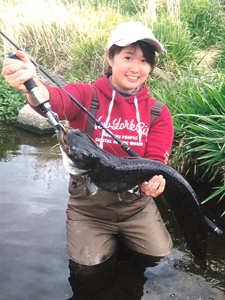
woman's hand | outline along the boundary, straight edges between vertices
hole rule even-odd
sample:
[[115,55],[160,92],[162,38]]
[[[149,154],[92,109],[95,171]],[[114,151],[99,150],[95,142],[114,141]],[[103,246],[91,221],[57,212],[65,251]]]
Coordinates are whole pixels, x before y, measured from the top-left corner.
[[162,175],[158,175],[160,176],[155,176],[152,178],[147,182],[143,182],[140,186],[141,191],[145,194],[149,196],[156,197],[163,193],[163,192],[165,188],[166,182]]
[[36,75],[35,69],[33,65],[25,53],[22,52],[17,50],[15,54],[22,60],[7,58],[3,61],[3,66],[2,75],[11,86],[19,91],[24,93],[28,93],[28,91],[24,85],[23,83]]
[[36,106],[39,104],[36,100],[31,93],[30,94],[23,83],[30,79],[31,78],[33,78],[42,95],[45,100],[49,100],[49,94],[48,90],[38,79],[33,77],[37,74],[36,73],[35,68],[26,54],[18,50],[17,50],[15,54],[22,60],[6,58],[3,63],[3,66],[2,75],[11,86],[16,89],[23,93],[27,93],[27,99],[30,103],[31,105]]

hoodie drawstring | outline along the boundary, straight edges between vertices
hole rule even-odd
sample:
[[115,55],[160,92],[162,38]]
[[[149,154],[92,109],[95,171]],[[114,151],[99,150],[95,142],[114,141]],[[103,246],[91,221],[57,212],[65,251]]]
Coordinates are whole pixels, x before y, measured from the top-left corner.
[[[105,126],[106,128],[110,120],[112,108],[113,108],[115,96],[116,95],[116,91],[114,90],[113,89],[112,95],[112,99],[109,106],[107,119],[106,120]],[[103,148],[103,139],[105,131],[103,129],[102,132],[99,146],[102,148]]]
[[[139,143],[141,143],[142,133],[140,122],[140,115],[138,107],[138,102],[137,97],[134,97],[134,102],[136,109],[136,117],[138,125],[137,124],[137,129],[139,141]],[[112,99],[109,106],[108,111],[108,115],[106,119],[105,126],[106,128],[110,120],[112,110],[114,103],[115,96],[116,94],[116,90],[113,90],[112,95]],[[102,132],[101,137],[99,145],[102,149],[103,147],[103,140],[105,133],[105,132],[103,129]]]
[[137,97],[134,97],[134,102],[136,109],[136,117],[138,125],[137,130],[139,139],[139,143],[141,143],[142,133],[140,122],[140,115],[138,107],[138,104]]

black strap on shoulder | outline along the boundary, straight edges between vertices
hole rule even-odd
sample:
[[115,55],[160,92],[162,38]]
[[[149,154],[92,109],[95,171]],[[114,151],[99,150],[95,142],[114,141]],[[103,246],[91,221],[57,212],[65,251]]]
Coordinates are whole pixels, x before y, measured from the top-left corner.
[[156,101],[152,107],[150,109],[150,126],[148,127],[151,127],[152,123],[160,116],[162,109],[162,108],[164,105],[165,104],[157,100]]
[[[156,119],[160,116],[164,103],[161,102],[157,100],[156,101],[152,107],[150,109],[150,127]],[[96,118],[97,110],[99,108],[99,104],[96,90],[93,88],[92,87],[93,93],[89,112]],[[93,137],[95,122],[89,115],[87,118],[85,129],[85,133],[86,133],[91,137]]]
[[[97,111],[98,107],[99,109],[99,104],[96,90],[93,88],[92,87],[93,93],[90,108],[89,110],[91,114],[95,117],[96,117]],[[89,135],[91,137],[93,137],[93,134],[95,125],[95,121],[88,115],[87,117],[85,129],[85,133]]]

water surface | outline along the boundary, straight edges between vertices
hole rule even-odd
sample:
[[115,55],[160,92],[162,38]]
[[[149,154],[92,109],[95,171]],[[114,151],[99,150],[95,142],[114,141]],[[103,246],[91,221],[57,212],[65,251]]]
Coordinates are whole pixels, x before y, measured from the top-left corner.
[[[62,165],[60,152],[58,148],[52,148],[57,142],[56,138],[51,135],[43,136],[17,129],[12,123],[1,122],[0,127],[0,271],[0,300],[21,300],[46,300],[65,300],[73,296],[68,281],[69,272],[66,245],[65,223],[66,217],[65,212],[68,196],[67,186],[69,177]],[[208,232],[207,265],[206,271],[200,269],[194,260],[167,206],[159,199],[157,203],[167,227],[173,238],[175,249],[169,257],[164,259],[155,267],[149,267],[144,272],[140,271],[137,264],[129,258],[119,263],[117,273],[117,279],[100,293],[91,297],[96,300],[141,300],[169,300],[176,299],[207,300],[211,299],[218,300],[225,299],[225,236],[217,237]],[[210,218],[214,217],[224,231],[224,219],[219,218],[221,210],[220,206],[210,204],[206,208]],[[209,192],[207,186],[195,184],[196,193],[202,197]]]

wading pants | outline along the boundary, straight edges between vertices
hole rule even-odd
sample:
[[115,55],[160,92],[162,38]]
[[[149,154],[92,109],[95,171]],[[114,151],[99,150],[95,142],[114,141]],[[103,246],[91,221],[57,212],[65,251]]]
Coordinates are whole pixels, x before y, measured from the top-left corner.
[[[162,257],[169,253],[173,247],[172,241],[154,201],[151,197],[142,194],[140,197],[128,192],[120,193],[110,193],[99,189],[96,195],[89,197],[86,196],[84,182],[71,177],[69,184],[70,197],[68,202],[66,228],[67,228],[67,246],[68,252],[71,258],[69,267],[71,272],[70,283],[77,276],[82,279],[87,273],[91,277],[95,269],[101,273],[101,269],[107,269],[104,265],[112,268],[116,262],[116,252],[118,244],[118,236],[125,247],[144,256],[158,257]],[[108,270],[108,274],[112,273]]]
[[119,235],[123,244],[130,249],[139,253],[152,256],[162,257],[169,253],[173,247],[171,239],[154,201],[151,197],[143,195],[139,197],[131,193],[127,192],[119,194],[106,192],[99,189],[96,195],[87,198],[84,188],[84,182],[77,180],[74,181],[71,177],[69,185],[69,190],[70,194],[67,211],[67,246],[69,254],[73,260],[83,265],[95,265],[103,262],[111,256],[117,248],[118,237]]

